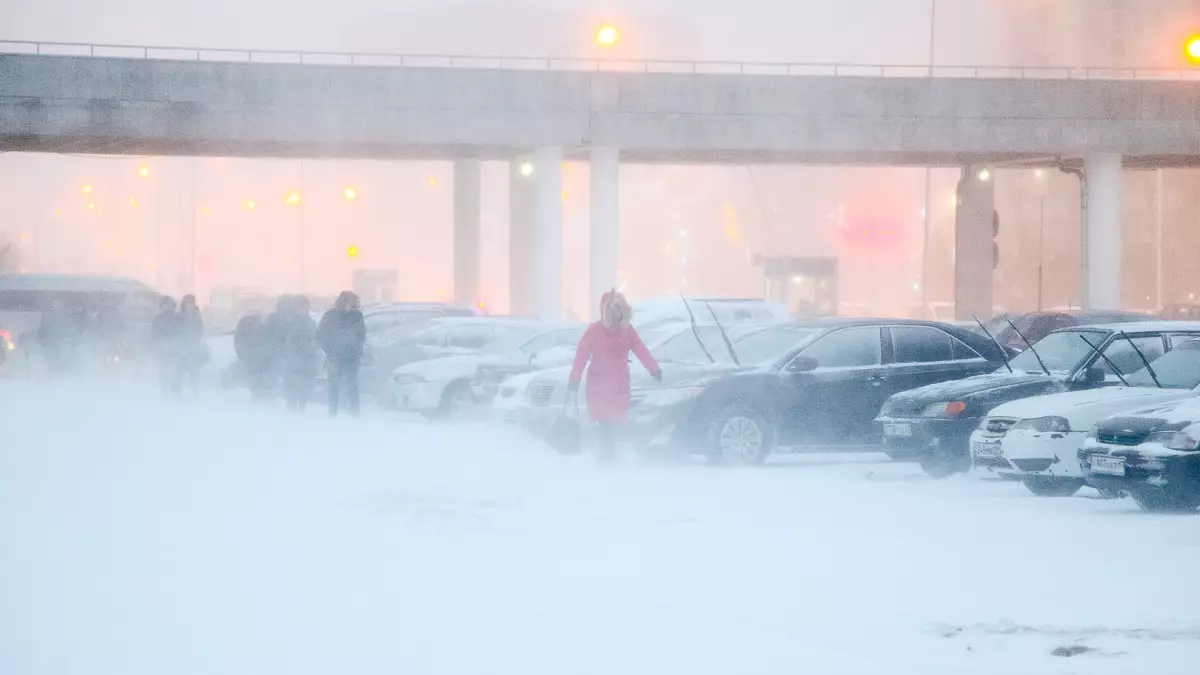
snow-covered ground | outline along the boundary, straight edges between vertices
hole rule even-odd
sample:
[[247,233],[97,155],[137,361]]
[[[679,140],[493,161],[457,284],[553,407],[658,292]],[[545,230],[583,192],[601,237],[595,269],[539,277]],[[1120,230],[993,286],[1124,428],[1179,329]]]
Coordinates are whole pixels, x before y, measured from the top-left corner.
[[[1034,499],[1023,487],[966,477],[940,482],[870,456],[805,458],[746,470],[641,465],[631,460],[603,469],[586,458],[557,457],[512,431],[484,426],[439,427],[370,416],[356,422],[242,409],[240,395],[169,404],[139,390],[0,381],[0,673],[19,675],[364,675],[405,673],[423,675],[908,674],[1195,673],[1200,650],[1200,518],[1144,516],[1131,501]],[[1093,650],[1071,658],[1051,656],[1052,649],[1079,645]]]

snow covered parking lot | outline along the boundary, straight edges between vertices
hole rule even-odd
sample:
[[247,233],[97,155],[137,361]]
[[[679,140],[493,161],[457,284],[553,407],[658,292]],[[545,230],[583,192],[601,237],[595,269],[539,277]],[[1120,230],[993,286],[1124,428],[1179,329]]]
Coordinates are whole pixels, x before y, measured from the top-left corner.
[[[872,455],[780,459],[755,470],[644,466],[631,460],[605,469],[584,458],[558,458],[507,428],[473,425],[451,427],[403,423],[382,416],[353,421],[242,409],[237,397],[178,404],[160,403],[150,393],[0,380],[0,673],[19,675],[354,675],[358,674],[559,675],[846,673],[855,675],[1195,673],[1200,654],[1200,586],[1190,580],[1200,565],[1200,519],[1143,515],[1131,500],[1035,499],[1021,486],[966,477],[940,482],[925,478],[916,466],[890,464]],[[1068,658],[1050,654],[1058,648],[1084,653]]]

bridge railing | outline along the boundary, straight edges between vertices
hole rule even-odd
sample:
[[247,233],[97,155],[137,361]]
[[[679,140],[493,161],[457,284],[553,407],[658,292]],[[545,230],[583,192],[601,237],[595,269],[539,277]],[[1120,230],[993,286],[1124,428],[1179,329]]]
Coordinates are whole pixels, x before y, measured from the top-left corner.
[[491,56],[247,50],[0,40],[0,54],[30,54],[223,62],[431,68],[467,68],[603,72],[830,76],[837,77],[903,77],[1119,80],[1200,80],[1200,68],[1106,68],[1067,66],[930,65],[924,64],[868,64],[781,62],[753,62],[655,59],[639,60],[556,57]]

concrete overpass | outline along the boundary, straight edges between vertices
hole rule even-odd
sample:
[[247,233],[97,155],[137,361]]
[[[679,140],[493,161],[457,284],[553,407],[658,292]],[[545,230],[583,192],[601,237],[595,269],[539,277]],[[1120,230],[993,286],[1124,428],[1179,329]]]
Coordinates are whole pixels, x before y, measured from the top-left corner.
[[577,70],[291,64],[32,54],[0,54],[0,150],[282,157],[456,159],[456,292],[462,300],[477,296],[479,252],[478,160],[497,159],[518,162],[533,173],[512,172],[514,258],[516,307],[554,316],[561,308],[561,160],[573,157],[592,161],[592,291],[615,286],[617,265],[617,162],[684,162],[933,165],[965,167],[957,229],[958,304],[961,313],[991,312],[991,188],[979,179],[978,168],[999,163],[1064,161],[1084,166],[1088,175],[1085,292],[1089,306],[1117,306],[1120,286],[1121,165],[1192,165],[1200,156],[1200,87],[1195,81],[1027,78],[844,76],[603,72]]

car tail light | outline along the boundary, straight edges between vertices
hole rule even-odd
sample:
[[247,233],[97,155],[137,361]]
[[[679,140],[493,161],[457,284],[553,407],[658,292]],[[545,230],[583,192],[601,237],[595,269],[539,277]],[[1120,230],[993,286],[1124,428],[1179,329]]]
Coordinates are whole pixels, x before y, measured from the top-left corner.
[[0,330],[0,348],[4,348],[10,350],[14,349],[15,345],[12,340],[10,331]]

